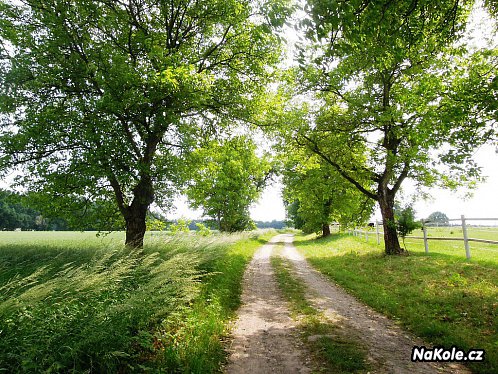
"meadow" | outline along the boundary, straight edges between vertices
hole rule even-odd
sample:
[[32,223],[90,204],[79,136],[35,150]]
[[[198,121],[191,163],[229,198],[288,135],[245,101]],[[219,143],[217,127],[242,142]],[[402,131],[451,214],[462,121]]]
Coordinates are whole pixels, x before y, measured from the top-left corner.
[[471,243],[472,259],[466,260],[462,242],[442,241],[430,241],[430,253],[425,255],[423,240],[406,239],[406,245],[410,255],[404,256],[384,256],[383,245],[377,245],[375,236],[370,237],[368,244],[363,237],[355,237],[345,234],[335,234],[327,238],[317,238],[313,235],[296,237],[296,246],[318,270],[364,302],[402,325],[434,346],[457,347],[463,349],[481,348],[486,350],[486,362],[469,365],[475,373],[498,373],[498,256],[497,247],[481,243]]
[[226,357],[223,341],[227,334],[228,325],[240,302],[241,280],[244,269],[256,249],[275,233],[270,230],[250,233],[199,235],[191,233],[180,233],[174,236],[161,232],[147,232],[144,251],[131,250],[123,247],[124,233],[119,232],[97,237],[94,232],[0,232],[0,372],[130,372],[137,371],[182,372],[218,372]]
[[[431,238],[448,238],[463,239],[463,233],[462,226],[454,226],[432,227],[427,227],[427,231],[429,251],[437,253],[446,254],[450,256],[459,256],[465,258],[466,254],[463,240],[431,240]],[[495,262],[498,261],[498,244],[485,243],[470,241],[469,244],[472,259]],[[498,241],[498,227],[484,226],[468,226],[467,231],[469,239],[480,239]],[[410,236],[419,237],[423,237],[423,233],[421,229],[417,229],[406,238],[404,243],[408,252],[419,253],[425,252],[424,242],[423,239],[418,239],[410,238]],[[360,236],[359,240],[370,244],[377,244],[376,228],[367,228],[368,233],[366,242],[363,232]],[[380,247],[383,247],[382,231],[380,231]],[[402,239],[400,238],[401,245],[403,245]]]

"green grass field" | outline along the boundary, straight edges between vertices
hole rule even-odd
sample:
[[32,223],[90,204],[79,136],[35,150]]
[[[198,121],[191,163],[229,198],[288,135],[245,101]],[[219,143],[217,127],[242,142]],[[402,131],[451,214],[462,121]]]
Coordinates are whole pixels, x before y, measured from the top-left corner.
[[97,238],[94,232],[0,232],[0,372],[127,372],[142,371],[187,372],[217,372],[225,358],[223,340],[227,333],[227,326],[240,302],[242,272],[256,249],[276,232],[266,232],[225,235],[218,234],[206,237],[193,234],[168,235],[164,233],[147,233],[144,251],[140,252],[126,249],[123,245],[124,233],[115,233]]
[[[464,238],[461,226],[454,226],[452,227],[427,227],[429,251],[458,257],[466,258],[464,243],[462,240],[448,241],[431,240],[431,237],[456,238]],[[469,241],[471,258],[480,261],[485,261],[498,262],[498,244],[492,244]],[[498,241],[498,227],[475,227],[469,226],[467,229],[469,238],[481,239]],[[418,253],[425,252],[424,241],[420,239],[405,238],[406,249],[410,252]],[[377,244],[377,238],[375,228],[369,228],[368,235],[368,243],[373,244]],[[423,237],[423,231],[419,229],[409,235],[411,236]],[[379,247],[383,246],[382,232],[379,237],[381,243]],[[361,234],[361,241],[365,241],[364,234]],[[403,244],[401,238],[399,243]]]
[[432,344],[450,347],[454,345],[462,349],[481,348],[486,349],[486,362],[473,364],[470,369],[479,373],[498,373],[498,253],[482,247],[478,250],[473,250],[473,257],[471,261],[466,261],[464,248],[458,249],[453,247],[453,242],[432,242],[430,254],[426,256],[423,249],[423,241],[406,241],[410,256],[384,256],[383,245],[377,245],[374,236],[366,244],[364,239],[347,235],[336,235],[323,239],[314,239],[314,235],[296,237],[296,244],[300,250],[317,269],[352,293],[367,304],[403,325]]
[[[467,230],[469,238],[476,238],[492,240],[498,241],[498,227],[480,226],[467,226]],[[450,237],[463,238],[463,231],[461,226],[448,226],[444,227],[428,227],[427,229],[429,237]],[[421,230],[418,230],[418,233],[421,233]]]

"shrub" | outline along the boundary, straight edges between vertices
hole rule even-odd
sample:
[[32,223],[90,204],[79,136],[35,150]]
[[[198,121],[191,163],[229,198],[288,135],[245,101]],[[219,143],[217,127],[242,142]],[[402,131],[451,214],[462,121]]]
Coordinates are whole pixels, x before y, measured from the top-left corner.
[[408,205],[401,209],[396,211],[396,228],[398,233],[402,238],[404,246],[406,250],[405,237],[416,229],[421,227],[421,223],[415,220],[415,212],[412,206]]
[[198,229],[198,234],[202,236],[208,236],[211,234],[211,230],[206,226],[202,223],[198,222],[197,221],[196,226]]

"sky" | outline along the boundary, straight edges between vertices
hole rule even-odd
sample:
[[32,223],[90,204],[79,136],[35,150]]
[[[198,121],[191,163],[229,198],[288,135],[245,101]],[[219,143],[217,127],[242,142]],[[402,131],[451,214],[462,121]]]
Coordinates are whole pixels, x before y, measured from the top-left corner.
[[[432,199],[427,201],[421,200],[416,201],[414,205],[417,218],[425,218],[434,211],[441,211],[451,218],[459,218],[463,213],[466,217],[477,218],[497,218],[496,224],[498,224],[498,155],[497,150],[494,146],[488,145],[476,151],[475,158],[478,164],[482,166],[482,175],[487,177],[486,181],[478,186],[473,192],[472,197],[465,198],[467,191],[452,192],[447,190],[437,189],[427,190],[432,195]],[[250,211],[252,219],[262,221],[285,220],[285,211],[281,195],[282,186],[280,182],[275,181],[264,190],[258,202],[251,207]],[[489,18],[482,12],[477,12],[473,14],[469,29],[469,39],[478,46],[483,43],[496,45],[497,41],[496,34],[491,30]],[[202,217],[202,211],[189,209],[185,199],[180,196],[175,203],[175,209],[167,213],[167,217],[171,219],[182,217],[193,219]],[[410,186],[410,183],[405,183],[405,190],[409,200],[414,191]],[[290,44],[297,40],[294,30],[286,37]],[[380,212],[377,208],[371,219],[380,219]],[[9,184],[0,180],[0,188],[6,188]],[[290,45],[288,57],[292,58],[292,45]]]
[[450,218],[459,218],[462,214],[469,218],[497,218],[496,224],[498,224],[498,155],[496,147],[491,145],[487,145],[476,151],[474,158],[477,163],[482,167],[482,176],[486,177],[486,181],[478,185],[476,189],[472,191],[472,196],[469,198],[465,198],[466,190],[460,190],[456,192],[440,189],[435,189],[429,190],[434,198],[429,201],[417,201],[414,206],[416,213],[419,218],[425,218],[431,213],[435,211],[440,211],[446,214]]
[[[461,189],[455,192],[442,189],[427,189],[426,192],[431,195],[431,199],[427,200],[417,199],[414,203],[416,217],[420,219],[427,218],[432,212],[439,211],[444,213],[450,218],[459,218],[462,214],[469,218],[497,218],[494,224],[498,225],[498,147],[486,145],[475,151],[474,159],[482,168],[482,176],[486,176],[486,181],[479,184],[475,190],[471,191]],[[252,219],[262,221],[285,220],[285,210],[281,196],[282,184],[277,181],[267,186],[258,202],[251,207],[250,211]],[[495,47],[498,41],[494,30],[493,23],[487,14],[478,5],[471,16],[467,32],[467,43],[478,49],[487,44]],[[176,204],[177,210],[167,215],[172,218],[180,217],[199,218],[203,215],[200,210],[194,211],[189,209],[184,199],[179,199]],[[406,201],[414,197],[415,191],[410,181],[405,181],[403,188]],[[293,43],[298,39],[292,29],[287,37],[289,54],[287,58],[292,59]],[[377,207],[372,216],[372,220],[381,219],[380,211]]]
[[[427,218],[432,212],[439,211],[445,213],[450,219],[458,219],[462,214],[467,218],[496,218],[496,222],[492,221],[489,223],[498,225],[498,155],[496,147],[489,145],[485,145],[475,152],[474,159],[482,168],[482,175],[486,177],[486,181],[480,184],[472,191],[461,189],[455,192],[438,188],[426,189],[432,198],[428,200],[417,199],[413,205],[418,219]],[[285,220],[285,210],[281,195],[282,184],[277,181],[267,186],[258,202],[251,207],[250,211],[252,220],[264,221]],[[168,214],[168,218],[175,218],[184,217],[193,219],[202,217],[202,211],[189,209],[184,199],[178,199],[176,205],[176,211]],[[407,180],[403,187],[406,201],[411,201],[414,191],[413,185]],[[371,220],[381,219],[380,211],[377,206]],[[472,196],[468,197],[469,191]]]

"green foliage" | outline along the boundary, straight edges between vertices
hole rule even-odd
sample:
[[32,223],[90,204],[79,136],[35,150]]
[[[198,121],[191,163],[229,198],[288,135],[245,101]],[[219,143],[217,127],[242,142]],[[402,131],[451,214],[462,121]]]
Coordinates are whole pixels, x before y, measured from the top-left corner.
[[179,218],[176,223],[174,223],[169,226],[169,230],[174,234],[181,233],[187,233],[191,230],[189,228],[190,220],[183,218]]
[[271,228],[281,230],[279,229],[283,229],[287,226],[285,221],[277,220],[274,220],[270,221],[254,221],[255,224],[258,229],[266,229]]
[[146,222],[148,231],[163,231],[166,227],[167,223],[164,221],[163,220],[151,217],[148,217],[147,221]]
[[202,236],[207,236],[211,235],[211,230],[207,226],[200,222],[197,222],[196,225],[198,234]]
[[405,237],[415,230],[422,227],[421,223],[415,220],[415,211],[411,205],[408,205],[404,207],[398,207],[398,209],[395,209],[396,225],[396,229],[398,233],[403,239],[403,243],[405,246]]
[[125,222],[116,205],[115,202],[98,197],[92,199],[77,197],[72,195],[66,196],[60,196],[55,199],[48,194],[37,192],[28,192],[24,198],[27,205],[37,210],[43,217],[48,222],[55,220],[61,220],[66,222],[66,229],[79,230],[83,231],[88,230],[100,230],[104,231],[121,230],[125,228]]
[[[294,88],[297,94],[312,94],[319,108],[313,111],[304,105],[295,109],[296,114],[281,125],[294,146],[304,148],[318,155],[365,195],[379,202],[385,223],[393,219],[392,210],[396,195],[406,178],[414,179],[420,187],[439,185],[453,188],[464,185],[472,187],[480,179],[479,169],[472,158],[475,148],[495,136],[497,82],[496,77],[496,49],[469,52],[461,41],[467,18],[473,1],[446,0],[435,2],[431,0],[415,1],[341,1],[311,0],[306,4],[307,15],[301,21],[308,43],[303,43],[299,58],[300,66]],[[401,253],[395,231],[387,231],[386,253]]]
[[0,190],[0,229],[12,230],[18,228],[25,230],[64,230],[75,229],[84,231],[87,230],[96,230],[109,231],[123,228],[124,224],[122,219],[119,215],[115,206],[109,202],[97,200],[92,202],[86,200],[72,201],[72,208],[70,211],[64,210],[60,210],[58,204],[54,204],[52,200],[47,196],[33,193],[20,194],[4,190]]
[[8,191],[0,189],[0,230],[13,230],[17,228],[24,229],[39,229],[43,227],[42,224],[40,217],[40,213],[30,208],[23,203],[20,195],[14,194]]
[[304,226],[305,222],[299,211],[300,205],[300,204],[299,200],[289,201],[288,201],[284,199],[284,204],[286,208],[286,216],[290,224],[296,229],[302,229]]
[[247,136],[237,136],[224,141],[210,141],[203,147],[196,150],[191,156],[191,177],[185,190],[191,206],[195,208],[203,208],[205,216],[210,217],[216,224],[220,231],[234,232],[254,228],[249,212],[249,206],[256,201],[265,185],[270,171],[271,166],[267,157],[258,157],[255,152],[256,146]]
[[495,22],[498,18],[498,3],[494,0],[484,0],[484,4],[489,14],[495,18]]
[[373,200],[367,198],[339,175],[336,170],[325,162],[317,155],[302,149],[294,149],[290,148],[283,150],[283,179],[284,189],[283,193],[284,199],[287,203],[287,210],[289,217],[300,227],[294,226],[301,229],[305,232],[320,232],[324,226],[332,222],[338,222],[345,227],[365,222],[372,212]]
[[0,256],[0,372],[43,372],[47,371],[104,372],[166,371],[171,372],[218,372],[225,355],[222,344],[228,323],[240,302],[241,280],[245,266],[258,246],[268,238],[268,233],[228,235],[217,235],[216,239],[181,235],[149,234],[144,251],[127,250],[117,243],[123,235],[113,234],[103,239],[75,232],[55,235],[46,233],[19,233],[10,239],[3,233]]
[[186,154],[199,139],[213,130],[217,132],[227,123],[258,122],[257,108],[263,99],[275,65],[279,62],[280,42],[274,30],[281,26],[289,12],[288,0],[267,0],[259,2],[236,0],[182,1],[178,0],[125,2],[75,0],[69,4],[56,0],[30,0],[22,2],[0,1],[0,28],[0,169],[21,167],[24,172],[17,183],[48,196],[47,200],[61,209],[86,201],[113,204],[130,231],[130,245],[141,246],[147,210],[152,202],[167,208],[181,178]]
[[427,219],[429,221],[428,224],[431,225],[437,224],[448,225],[449,223],[449,219],[446,214],[442,213],[442,212],[437,211],[430,214]]

